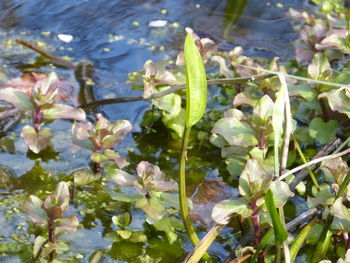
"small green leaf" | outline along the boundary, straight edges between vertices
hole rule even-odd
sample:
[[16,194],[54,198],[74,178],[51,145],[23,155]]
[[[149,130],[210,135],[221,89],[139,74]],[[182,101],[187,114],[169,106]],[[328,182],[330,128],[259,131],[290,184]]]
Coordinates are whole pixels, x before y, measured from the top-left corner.
[[132,231],[133,230],[127,229],[125,230],[118,230],[116,231],[118,235],[124,239],[129,239],[130,235],[131,237]]
[[83,168],[79,170],[74,172],[73,175],[74,179],[74,183],[77,185],[86,185],[94,181],[99,179],[101,175],[99,173],[95,174],[90,171],[92,170],[85,168]]
[[319,118],[314,118],[311,122],[309,128],[309,132],[310,136],[318,141],[322,144],[326,144],[327,143],[335,137],[338,125],[336,121],[332,120],[328,121],[327,123],[323,122],[323,120]]
[[342,202],[343,198],[341,197],[334,202],[330,209],[330,213],[334,216],[333,221],[331,225],[331,229],[336,230],[342,230],[345,232],[349,232],[350,230],[350,211]]
[[333,111],[337,111],[346,114],[350,119],[350,88],[346,87],[344,87],[337,89],[333,89],[329,92],[325,92],[319,95],[318,98],[327,98],[330,107]]
[[50,142],[53,135],[49,129],[50,128],[46,128],[42,129],[37,133],[34,128],[28,125],[22,128],[21,136],[24,140],[27,145],[33,152],[37,154],[38,153],[49,145]]
[[163,217],[165,210],[165,208],[159,199],[154,197],[150,197],[152,198],[143,198],[136,201],[135,206],[138,208],[142,209],[147,215],[147,219],[146,219],[148,223],[152,224],[159,220]]
[[332,72],[331,67],[326,56],[323,53],[319,52],[314,55],[314,56],[310,65],[309,63],[308,69],[308,73],[311,78],[317,80],[326,80],[331,76]]
[[288,236],[288,234],[283,224],[276,208],[272,191],[270,189],[266,192],[265,197],[265,204],[270,215],[272,220],[275,238],[276,242],[282,242],[286,240]]
[[112,219],[113,223],[123,229],[131,223],[131,215],[129,211],[127,211],[122,214],[118,216],[113,216]]
[[192,38],[191,34],[187,34],[184,51],[185,58],[186,78],[186,92],[187,96],[186,117],[186,127],[189,128],[198,122],[202,117],[205,111],[207,98],[207,86],[206,75],[204,65],[199,51],[193,39]]

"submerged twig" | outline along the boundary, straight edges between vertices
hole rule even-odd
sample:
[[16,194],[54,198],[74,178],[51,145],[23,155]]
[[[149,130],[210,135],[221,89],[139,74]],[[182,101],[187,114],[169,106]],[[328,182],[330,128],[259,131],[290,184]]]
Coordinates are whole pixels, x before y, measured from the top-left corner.
[[[98,107],[99,106],[117,103],[121,103],[137,101],[146,100],[156,99],[167,95],[181,90],[186,88],[185,84],[174,86],[164,91],[152,94],[149,98],[145,98],[142,96],[128,97],[123,97],[101,100],[90,103],[85,104],[80,106],[82,108]],[[265,74],[261,74],[249,77],[228,78],[220,79],[207,80],[207,85],[211,85],[237,84],[252,81],[256,81],[272,77],[275,75],[268,73],[269,74],[263,73]]]
[[64,67],[73,69],[77,68],[75,64],[64,59],[58,56],[52,54],[41,48],[26,41],[22,39],[16,39],[16,43],[20,44],[35,51],[40,54],[52,60],[57,64]]
[[350,148],[348,148],[348,149],[339,153],[326,156],[312,160],[307,163],[303,165],[301,165],[281,175],[278,179],[281,180],[285,179],[288,176],[294,173],[312,165],[323,161],[332,159],[340,157],[349,153],[350,153]]

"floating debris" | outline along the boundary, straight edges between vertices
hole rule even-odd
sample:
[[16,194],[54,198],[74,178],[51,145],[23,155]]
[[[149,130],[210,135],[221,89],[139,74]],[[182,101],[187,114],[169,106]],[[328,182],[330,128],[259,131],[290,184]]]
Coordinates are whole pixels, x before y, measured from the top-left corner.
[[152,20],[154,21],[150,21],[148,25],[150,27],[154,27],[158,28],[166,26],[168,22],[167,20]]
[[73,39],[73,36],[68,34],[58,34],[57,36],[59,40],[60,40],[66,43],[70,43]]

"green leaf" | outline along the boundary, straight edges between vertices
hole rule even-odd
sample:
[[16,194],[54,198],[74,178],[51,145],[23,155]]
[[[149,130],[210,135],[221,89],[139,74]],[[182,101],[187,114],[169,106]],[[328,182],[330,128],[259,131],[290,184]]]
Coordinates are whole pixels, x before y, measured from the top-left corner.
[[125,202],[130,202],[132,203],[144,198],[142,195],[138,194],[131,194],[119,193],[112,191],[113,192],[109,192],[109,194],[113,200]]
[[323,184],[319,187],[321,188],[320,191],[319,191],[314,194],[314,198],[310,197],[308,197],[307,201],[309,209],[310,208],[315,208],[319,205],[332,205],[334,201],[334,196],[331,191],[330,186],[327,184]]
[[72,215],[72,216],[64,218],[58,219],[55,223],[57,231],[58,232],[62,231],[62,230],[71,232],[75,232],[79,224],[79,222],[76,216]]
[[317,218],[314,218],[304,227],[303,228],[295,239],[290,249],[291,262],[295,262],[294,261],[300,249],[304,243],[309,234],[317,220]]
[[252,121],[258,126],[266,126],[272,116],[274,103],[272,99],[268,95],[264,95],[259,101],[257,104],[254,108],[252,117]]
[[186,118],[186,111],[183,109],[181,109],[178,115],[173,116],[175,115],[169,114],[164,112],[163,115],[162,121],[166,127],[172,130],[173,131],[172,136],[173,138],[178,139],[182,137],[184,133],[185,122]]
[[130,186],[134,185],[134,182],[136,182],[138,178],[135,176],[129,174],[119,169],[114,169],[114,173],[110,173],[107,178],[108,181],[118,185],[125,186]]
[[15,148],[14,139],[8,137],[4,137],[0,139],[0,149],[2,149],[6,151],[11,154],[15,154],[16,152]]
[[271,190],[268,190],[265,195],[265,204],[270,215],[272,220],[275,238],[276,242],[282,242],[286,240],[288,236],[288,234],[283,223],[282,222],[275,205],[273,194]]
[[86,185],[94,181],[99,179],[101,175],[99,173],[95,174],[90,171],[92,170],[85,168],[83,168],[79,170],[74,172],[73,175],[74,179],[74,183],[77,185]]
[[47,243],[47,239],[41,236],[39,236],[35,238],[33,249],[33,256],[36,257],[38,253],[39,252],[41,247],[45,244],[46,241]]
[[152,197],[150,198],[143,198],[136,201],[135,206],[138,208],[142,209],[147,215],[147,219],[146,219],[148,223],[152,224],[159,220],[163,217],[165,210],[165,208],[159,198]]
[[205,111],[207,98],[207,86],[206,75],[204,65],[201,56],[197,47],[190,34],[187,35],[185,42],[184,52],[185,58],[186,80],[186,92],[187,96],[186,115],[186,127],[189,128],[198,122],[202,117]]
[[122,214],[118,216],[113,216],[112,219],[113,223],[123,229],[131,223],[131,215],[129,211],[127,211]]
[[53,136],[49,128],[40,129],[38,133],[37,133],[34,128],[28,125],[22,128],[21,136],[24,140],[27,145],[30,149],[32,151],[37,154],[38,153],[49,145],[50,141]]
[[331,76],[332,72],[331,67],[326,56],[322,53],[318,51],[313,57],[311,64],[309,64],[308,69],[308,74],[312,79],[319,80],[326,80]]
[[326,123],[320,118],[314,118],[311,122],[309,128],[309,132],[310,136],[318,141],[322,144],[325,144],[332,140],[335,137],[338,125],[336,121],[332,120],[331,120]]
[[330,107],[333,111],[337,111],[346,114],[350,119],[350,88],[344,87],[337,89],[333,89],[329,92],[325,92],[319,95],[318,98],[327,98]]
[[129,239],[130,235],[131,237],[132,231],[133,230],[127,229],[125,230],[118,230],[116,231],[119,236],[123,239]]
[[231,217],[231,215],[235,213],[240,215],[244,218],[248,217],[252,214],[252,210],[249,207],[249,203],[244,200],[240,198],[239,199],[233,200],[224,200],[215,205],[213,209],[212,214],[211,216],[213,220],[220,224],[228,224]]
[[258,161],[254,159],[249,159],[247,162],[245,167],[239,179],[239,189],[240,193],[244,198],[246,200],[251,201],[261,197],[269,186],[272,181],[273,177],[271,173],[266,172]]
[[286,183],[282,181],[276,180],[271,183],[270,188],[273,194],[274,198],[275,206],[278,208],[282,208],[286,202],[287,202],[290,197],[294,196],[294,193],[290,191],[290,189],[287,183]]
[[345,232],[349,232],[350,230],[350,210],[342,203],[343,199],[344,198],[340,197],[334,203],[331,207],[330,209],[330,213],[334,216],[333,221],[331,225],[331,229],[336,230],[342,230]]
[[25,93],[14,88],[4,88],[0,89],[0,100],[5,101],[11,104],[16,107],[17,110],[25,112],[33,112],[35,109],[30,100],[30,97]]
[[143,231],[133,231],[131,236],[129,237],[128,241],[136,243],[140,242],[141,243],[146,243],[148,239],[146,235],[145,235]]
[[177,235],[175,231],[176,230],[172,223],[169,216],[164,216],[164,217],[153,224],[153,225],[157,230],[165,232],[170,244],[173,244],[177,239]]
[[257,145],[258,142],[255,131],[247,124],[235,118],[223,118],[216,122],[211,132],[222,135],[229,144],[239,146],[246,147],[253,146]]

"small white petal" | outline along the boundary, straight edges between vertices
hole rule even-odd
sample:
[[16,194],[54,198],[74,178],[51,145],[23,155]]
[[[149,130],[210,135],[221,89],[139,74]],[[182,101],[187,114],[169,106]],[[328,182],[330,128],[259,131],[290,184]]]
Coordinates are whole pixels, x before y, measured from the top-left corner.
[[168,21],[166,20],[154,20],[148,23],[150,24],[147,26],[152,27],[163,27],[167,25]]
[[73,40],[73,36],[68,34],[59,34],[57,35],[58,39],[59,39],[64,42],[67,43],[71,42]]

